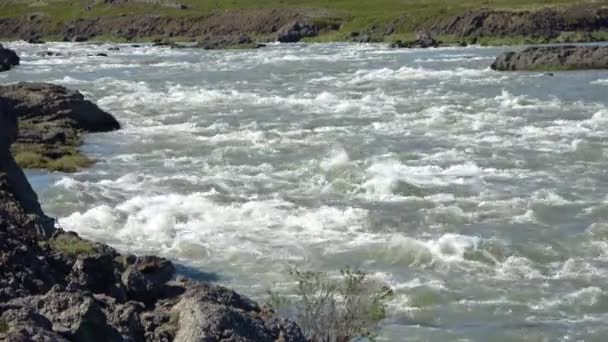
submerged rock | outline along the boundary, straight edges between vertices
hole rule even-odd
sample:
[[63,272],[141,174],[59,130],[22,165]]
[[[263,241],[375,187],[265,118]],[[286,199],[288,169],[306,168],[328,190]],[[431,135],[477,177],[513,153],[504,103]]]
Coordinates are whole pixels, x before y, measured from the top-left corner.
[[198,41],[195,47],[211,50],[214,49],[223,49],[246,48],[255,48],[259,47],[249,36],[242,34],[238,35],[233,35],[211,36],[207,36]]
[[491,66],[492,70],[505,71],[532,70],[574,70],[597,69],[608,69],[608,46],[543,46],[541,47],[531,47],[519,52],[506,52],[497,57]]
[[403,42],[401,41],[397,41],[390,46],[393,48],[436,48],[440,46],[441,42],[436,40],[432,36],[429,32],[423,31],[425,32],[418,32],[416,40]]

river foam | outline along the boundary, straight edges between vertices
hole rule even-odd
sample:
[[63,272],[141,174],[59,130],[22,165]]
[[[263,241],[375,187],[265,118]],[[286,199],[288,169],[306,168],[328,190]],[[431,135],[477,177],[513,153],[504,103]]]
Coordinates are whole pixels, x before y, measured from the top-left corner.
[[[83,150],[98,161],[92,168],[70,175],[54,174],[47,183],[35,181],[46,209],[63,227],[128,252],[160,254],[263,301],[270,287],[290,292],[293,284],[287,275],[291,266],[331,272],[348,266],[364,268],[372,278],[389,283],[396,291],[379,337],[384,340],[525,340],[527,335],[542,340],[585,339],[587,335],[601,336],[607,297],[604,289],[608,252],[608,203],[606,192],[608,106],[602,73],[575,72],[557,73],[552,77],[537,73],[497,73],[487,66],[500,50],[480,47],[400,50],[373,44],[272,44],[265,49],[245,51],[208,51],[119,44],[120,51],[108,51],[109,45],[55,43],[38,45],[7,43],[24,57],[18,72],[0,73],[3,83],[30,80],[54,82],[75,88],[121,119],[122,131],[86,136]],[[39,57],[45,50],[65,52],[63,56]],[[104,52],[108,58],[87,56]]]

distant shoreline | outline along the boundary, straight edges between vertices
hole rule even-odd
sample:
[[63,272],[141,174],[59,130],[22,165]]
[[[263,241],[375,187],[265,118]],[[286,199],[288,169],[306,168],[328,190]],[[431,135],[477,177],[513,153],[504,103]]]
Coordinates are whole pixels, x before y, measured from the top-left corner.
[[[215,7],[195,1],[185,1],[182,9],[178,6],[142,5],[141,0],[122,1],[123,5],[111,5],[103,4],[85,8],[81,2],[56,1],[51,5],[27,6],[19,0],[13,0],[16,4],[0,6],[0,40],[23,40],[35,43],[47,41],[91,41],[137,43],[150,42],[198,42],[206,37],[247,35],[253,42],[260,43],[276,41],[281,32],[289,32],[291,41],[322,42],[379,42],[413,41],[419,31],[428,32],[443,44],[476,44],[489,46],[557,43],[572,43],[608,41],[608,1],[583,3],[565,2],[553,3],[529,1],[524,4],[515,4],[507,8],[499,0],[477,4],[473,0],[448,7],[439,0],[432,0],[425,6],[405,4],[396,0],[383,0],[376,6],[360,4],[352,0],[340,0],[331,5],[309,0],[309,6],[299,3],[297,8],[284,4],[276,7],[254,8],[240,0],[217,2]],[[274,0],[270,0],[259,6],[271,6]],[[296,22],[302,27],[292,28]]]

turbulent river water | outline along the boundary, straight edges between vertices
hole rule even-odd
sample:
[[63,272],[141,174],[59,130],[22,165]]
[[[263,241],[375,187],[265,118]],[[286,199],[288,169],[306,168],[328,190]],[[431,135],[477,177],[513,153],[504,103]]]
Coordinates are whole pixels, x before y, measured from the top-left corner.
[[[83,150],[100,161],[91,168],[75,174],[28,172],[48,214],[58,217],[62,227],[127,252],[161,254],[185,266],[183,271],[227,285],[262,301],[268,288],[290,289],[288,270],[292,267],[334,272],[347,266],[363,269],[396,289],[388,318],[382,325],[381,340],[402,341],[605,341],[608,328],[608,72],[496,73],[488,67],[500,49],[472,47],[425,50],[394,50],[382,45],[320,44],[273,45],[261,50],[235,51],[184,50],[145,46],[120,45],[120,51],[106,51],[110,45],[7,43],[22,56],[22,66],[0,76],[0,82],[47,81],[78,89],[102,108],[116,115],[125,128],[113,133],[88,135]],[[63,56],[38,57],[43,50],[59,51]],[[87,57],[103,51],[110,57]]]

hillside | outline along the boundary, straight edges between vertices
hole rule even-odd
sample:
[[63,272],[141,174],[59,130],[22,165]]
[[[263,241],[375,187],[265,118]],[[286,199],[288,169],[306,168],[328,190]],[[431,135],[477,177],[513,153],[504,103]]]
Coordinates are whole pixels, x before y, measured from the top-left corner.
[[[91,25],[109,25],[95,29],[92,35],[104,40],[111,39],[142,40],[163,37],[190,39],[202,34],[225,34],[244,33],[253,35],[260,40],[273,40],[272,35],[285,23],[295,20],[308,20],[319,27],[320,34],[309,40],[320,41],[389,41],[412,38],[419,29],[430,29],[444,40],[459,41],[463,27],[451,25],[460,18],[465,20],[467,26],[481,23],[497,29],[475,37],[487,43],[504,41],[511,43],[523,42],[527,39],[553,40],[565,30],[570,40],[583,41],[604,40],[608,26],[608,1],[536,0],[468,0],[462,1],[440,0],[385,0],[367,1],[345,0],[257,0],[211,0],[49,0],[43,1],[9,0],[0,5],[0,36],[7,39],[24,38],[33,34],[54,39],[64,39],[66,27],[73,26],[77,19],[88,20]],[[163,22],[156,21],[146,25],[154,27],[140,33],[143,16],[163,17]],[[523,26],[531,28],[525,32],[509,29],[502,33],[502,27]],[[122,27],[138,32],[130,36],[116,30]],[[590,36],[577,35],[576,31],[594,34]],[[136,27],[129,27],[135,17],[138,23]],[[194,25],[202,26],[197,30],[185,29]],[[523,15],[522,13],[538,13],[542,15]],[[547,28],[552,31],[547,37]],[[180,29],[170,28],[178,25]]]

